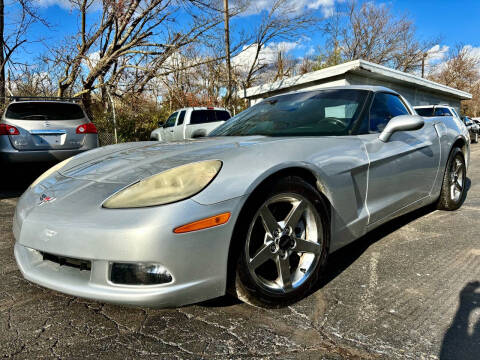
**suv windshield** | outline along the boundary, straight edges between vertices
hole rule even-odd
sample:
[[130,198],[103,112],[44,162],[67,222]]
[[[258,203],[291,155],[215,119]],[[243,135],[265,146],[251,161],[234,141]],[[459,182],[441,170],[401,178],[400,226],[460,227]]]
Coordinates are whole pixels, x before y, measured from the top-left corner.
[[349,135],[362,109],[368,94],[367,90],[345,89],[311,91],[273,97],[265,100],[242,112],[211,132],[209,136],[243,136],[254,135],[277,136],[311,136],[334,135]]
[[35,120],[71,120],[84,118],[85,116],[80,106],[75,104],[55,102],[17,102],[9,105],[6,112],[5,117],[12,119]]

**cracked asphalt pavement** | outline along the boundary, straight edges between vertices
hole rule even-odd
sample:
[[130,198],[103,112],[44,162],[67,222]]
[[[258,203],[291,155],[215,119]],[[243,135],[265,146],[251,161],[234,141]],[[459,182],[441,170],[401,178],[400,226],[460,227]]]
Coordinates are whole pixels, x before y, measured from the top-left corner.
[[24,280],[16,266],[13,254],[14,239],[11,231],[12,219],[17,198],[42,169],[4,168],[0,197],[0,354],[6,358],[91,358],[232,359],[247,358],[324,359],[480,359],[480,175],[480,145],[473,144],[472,149],[468,196],[462,208],[455,212],[434,211],[431,207],[422,209],[387,224],[345,248],[331,255],[325,278],[312,294],[298,303],[280,310],[265,310],[251,307],[226,297],[200,304],[174,309],[131,308],[95,302],[68,296],[36,286]]

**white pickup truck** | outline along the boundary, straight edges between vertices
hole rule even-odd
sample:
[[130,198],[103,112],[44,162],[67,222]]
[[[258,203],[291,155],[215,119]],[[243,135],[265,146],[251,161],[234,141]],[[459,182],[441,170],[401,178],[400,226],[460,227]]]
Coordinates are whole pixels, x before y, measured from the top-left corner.
[[190,107],[178,110],[169,116],[167,120],[163,124],[159,123],[160,127],[152,131],[150,138],[151,140],[166,141],[174,141],[186,139],[206,136],[217,127],[227,121],[231,116],[229,112],[224,108],[208,107]]

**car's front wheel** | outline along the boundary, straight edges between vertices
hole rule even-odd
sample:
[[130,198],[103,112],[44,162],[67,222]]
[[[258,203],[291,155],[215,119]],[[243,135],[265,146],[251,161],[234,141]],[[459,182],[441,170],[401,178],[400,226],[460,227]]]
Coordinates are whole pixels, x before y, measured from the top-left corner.
[[478,134],[477,132],[473,135],[472,142],[474,143],[478,143]]
[[233,290],[239,299],[250,304],[263,307],[277,307],[287,305],[304,297],[317,280],[326,263],[329,245],[329,218],[325,202],[317,190],[310,184],[299,177],[291,176],[280,179],[275,183],[256,192],[256,196],[247,204],[237,224],[233,241],[237,244],[233,285]]
[[448,210],[455,210],[459,208],[464,200],[466,181],[466,166],[464,156],[461,150],[456,147],[451,152],[445,169],[441,192],[437,205],[437,209]]

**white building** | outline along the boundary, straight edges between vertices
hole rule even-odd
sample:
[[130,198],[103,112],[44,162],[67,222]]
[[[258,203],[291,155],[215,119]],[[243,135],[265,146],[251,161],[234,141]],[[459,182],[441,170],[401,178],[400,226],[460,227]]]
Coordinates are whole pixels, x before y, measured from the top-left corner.
[[454,107],[459,111],[461,100],[467,100],[472,98],[471,94],[410,74],[362,60],[356,60],[306,74],[283,79],[272,83],[249,88],[239,92],[238,95],[249,100],[250,106],[265,98],[293,91],[306,90],[312,90],[326,87],[352,85],[372,85],[383,86],[393,89],[402,95],[414,106],[436,104],[447,104]]

